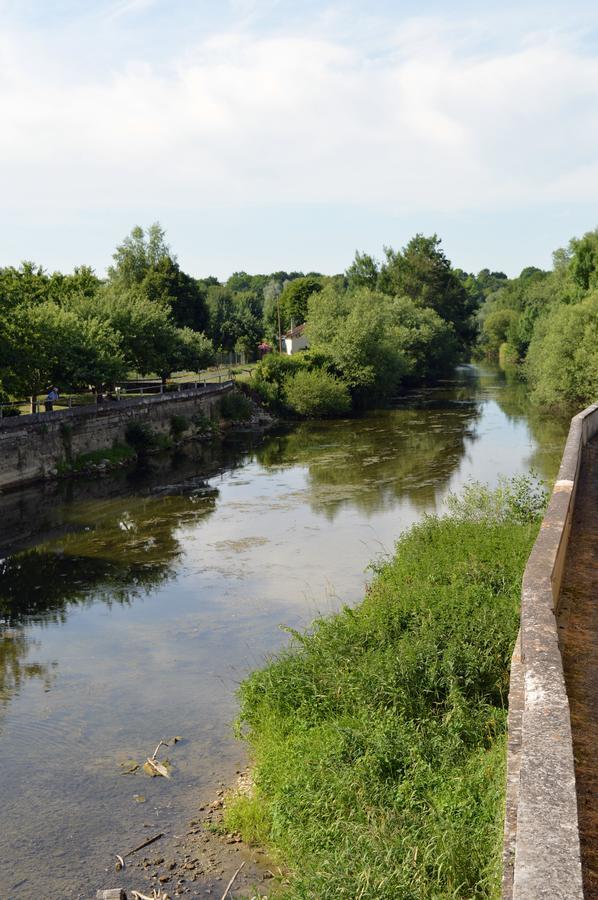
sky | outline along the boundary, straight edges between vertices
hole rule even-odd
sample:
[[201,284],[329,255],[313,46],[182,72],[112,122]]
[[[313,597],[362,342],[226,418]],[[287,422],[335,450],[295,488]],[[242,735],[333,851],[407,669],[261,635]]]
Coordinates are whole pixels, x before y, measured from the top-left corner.
[[32,259],[51,271],[89,263],[103,276],[115,247],[134,226],[160,222],[182,267],[193,275],[226,277],[234,271],[315,270],[330,274],[345,270],[357,249],[382,257],[384,244],[401,248],[416,232],[438,233],[453,264],[471,272],[486,267],[515,275],[527,264],[550,268],[552,251],[598,225],[598,4],[586,2],[509,2],[409,0],[167,0],[0,0],[0,266]]

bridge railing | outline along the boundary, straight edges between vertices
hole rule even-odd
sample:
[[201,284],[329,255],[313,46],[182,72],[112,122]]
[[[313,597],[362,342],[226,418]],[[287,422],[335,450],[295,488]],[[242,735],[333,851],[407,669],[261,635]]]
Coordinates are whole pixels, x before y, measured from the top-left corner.
[[509,736],[503,877],[503,899],[536,900],[540,898],[582,900],[583,895],[574,764],[569,707],[557,630],[556,614],[575,504],[583,448],[598,431],[598,403],[573,418],[556,483],[537,539],[525,570],[522,588],[521,625],[512,663],[509,702]]

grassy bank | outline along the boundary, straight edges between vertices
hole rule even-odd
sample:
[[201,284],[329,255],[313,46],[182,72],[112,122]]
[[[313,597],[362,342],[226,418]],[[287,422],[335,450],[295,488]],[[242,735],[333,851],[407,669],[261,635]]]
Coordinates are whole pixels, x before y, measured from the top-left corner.
[[229,806],[226,826],[276,850],[291,870],[290,896],[300,898],[417,898],[498,896],[504,785],[506,716],[510,658],[517,631],[521,575],[537,530],[543,498],[529,480],[521,479],[496,493],[470,486],[462,500],[453,500],[450,517],[429,517],[400,539],[393,559],[380,566],[362,604],[316,622],[308,634],[294,633],[290,647],[242,683],[240,729],[250,744],[255,768],[254,796],[236,798]]

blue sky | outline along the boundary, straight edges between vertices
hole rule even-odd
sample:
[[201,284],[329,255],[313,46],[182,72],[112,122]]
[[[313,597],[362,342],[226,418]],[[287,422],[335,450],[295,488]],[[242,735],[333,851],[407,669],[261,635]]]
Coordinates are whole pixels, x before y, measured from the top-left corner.
[[549,267],[552,250],[598,225],[598,6],[583,2],[528,3],[438,2],[329,2],[274,0],[87,0],[0,0],[0,266],[31,258],[52,270],[89,262],[102,275],[115,246],[134,225],[160,220],[183,267],[194,274],[226,276],[235,270],[314,269],[331,273],[345,269],[357,248],[381,255],[383,244],[402,246],[416,231],[437,232],[454,264],[475,271],[485,266],[515,274],[528,263]]

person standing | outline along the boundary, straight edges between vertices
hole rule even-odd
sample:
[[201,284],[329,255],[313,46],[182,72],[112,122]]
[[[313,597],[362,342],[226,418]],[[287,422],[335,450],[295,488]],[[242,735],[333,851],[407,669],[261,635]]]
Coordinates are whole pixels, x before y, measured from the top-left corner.
[[48,392],[45,403],[45,409],[47,413],[53,410],[53,404],[58,401],[59,397],[59,393],[57,388],[53,386]]

